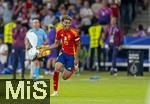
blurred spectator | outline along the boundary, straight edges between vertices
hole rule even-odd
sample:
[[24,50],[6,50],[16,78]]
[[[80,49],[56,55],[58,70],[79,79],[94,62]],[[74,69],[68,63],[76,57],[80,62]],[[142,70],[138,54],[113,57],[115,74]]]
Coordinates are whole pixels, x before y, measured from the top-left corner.
[[134,36],[142,37],[140,36],[146,36],[146,33],[144,29],[143,25],[140,24],[137,29],[136,34],[135,32]]
[[43,0],[32,0],[35,2],[39,5],[42,5],[43,4]]
[[32,0],[26,0],[26,9],[28,10],[32,8]]
[[79,67],[80,71],[84,71],[82,70],[89,68],[87,66],[87,62],[89,55],[88,51],[85,46],[81,45],[79,56]]
[[68,15],[72,17],[76,14],[77,14],[77,10],[75,5],[71,4],[68,9]]
[[76,4],[77,0],[70,0],[68,1],[72,4]]
[[114,17],[111,18],[111,23],[107,30],[106,31],[105,44],[107,44],[109,48],[109,53],[112,59],[111,58],[112,62],[112,66],[110,70],[112,76],[113,75],[117,75],[118,69],[117,71],[116,62],[117,55],[121,45],[123,44],[123,34],[121,30],[117,25],[117,19]]
[[34,3],[32,6],[32,7],[29,11],[29,15],[28,13],[29,19],[29,27],[32,27],[32,23],[31,23],[34,18],[39,18],[40,16],[38,12],[38,8],[35,6],[38,6]]
[[22,73],[21,74],[21,78],[24,79],[25,66],[24,62],[25,64],[25,41],[24,41],[27,30],[27,28],[23,26],[22,21],[23,20],[17,20],[17,26],[15,28],[14,27],[12,31],[13,35],[12,33],[13,39],[13,62],[14,60],[13,65],[14,72],[13,77],[13,79],[16,79],[16,70],[18,66],[19,61],[21,64]]
[[76,3],[77,11],[79,12],[82,7],[82,0],[76,0],[77,2]]
[[13,14],[15,18],[16,19],[20,14],[23,7],[24,9],[25,3],[23,6],[23,1],[21,0],[16,0],[15,2],[14,0],[13,10]]
[[48,13],[44,18],[43,21],[43,25],[46,26],[47,26],[52,23],[55,19],[54,13],[52,9],[50,9],[49,8]]
[[92,70],[95,70],[93,67],[95,60],[94,62],[95,58],[95,54],[97,53],[96,57],[97,55],[98,65],[99,70],[100,68],[101,54],[101,52],[100,39],[103,31],[102,26],[98,24],[98,20],[96,19],[94,19],[94,25],[90,26],[89,28],[90,42],[90,68],[92,68]]
[[64,0],[64,3],[63,3],[66,9],[68,9],[70,5],[71,5],[70,0]]
[[0,38],[0,71],[2,71],[6,66],[8,53],[8,48],[6,44],[4,43],[2,38]]
[[133,13],[134,11],[133,6],[135,2],[135,0],[121,0],[121,12],[120,10],[121,16],[121,26],[124,27],[130,28],[133,18]]
[[9,58],[11,61],[10,56],[11,58],[12,44],[13,40],[12,35],[12,29],[16,27],[16,22],[15,24],[14,19],[13,17],[12,21],[4,25],[4,43],[6,43],[8,47],[8,53],[7,66],[9,63]]
[[108,6],[108,2],[104,0],[101,8],[98,10],[97,15],[96,15],[99,20],[99,22],[101,25],[105,25],[110,23],[110,19],[112,15],[112,11]]
[[92,6],[91,7],[95,15],[97,13],[100,8],[101,10],[102,4],[102,0],[95,0],[96,2],[92,4]]
[[0,18],[0,38],[3,38],[3,34],[4,30],[3,32],[4,28],[3,19],[1,15]]
[[3,16],[4,10],[3,2],[1,0],[0,2],[0,16]]
[[120,8],[119,3],[114,2],[117,0],[112,0],[110,4],[110,7],[112,11],[112,16],[117,18],[118,20],[119,18],[120,12]]
[[46,4],[44,4],[42,8],[37,8],[41,11],[39,12],[40,14],[40,18],[38,19],[43,20],[45,16],[46,16],[48,12],[48,8]]
[[80,30],[83,30],[84,34],[87,34],[89,32],[87,31],[92,22],[91,21],[92,17],[93,19],[93,13],[91,7],[90,9],[90,5],[88,1],[87,0],[85,1],[84,2],[83,6],[80,10],[81,23],[82,27],[81,26],[82,29]]
[[10,23],[8,22],[11,22],[13,14],[12,7],[12,6],[9,2],[6,8],[5,6],[4,12],[3,15],[4,22],[3,20],[4,24]]
[[75,14],[73,17],[72,22],[72,26],[75,28],[79,29],[80,25],[81,27],[80,22],[80,15],[79,14]]

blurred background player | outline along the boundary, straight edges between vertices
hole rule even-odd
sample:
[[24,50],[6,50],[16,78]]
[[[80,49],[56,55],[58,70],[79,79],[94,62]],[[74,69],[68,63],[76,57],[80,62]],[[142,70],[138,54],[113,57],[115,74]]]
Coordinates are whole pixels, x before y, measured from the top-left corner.
[[[45,72],[46,75],[51,74],[53,74],[54,69],[54,65],[56,61],[56,59],[58,55],[58,50],[59,49],[55,48],[51,50],[51,54],[48,56],[47,65],[47,70]],[[56,31],[56,27],[55,26],[56,22],[54,23],[49,25],[50,30],[48,34],[48,45],[51,45],[55,43]]]
[[[39,47],[47,43],[47,35],[43,29],[41,28],[40,27],[40,23],[39,19],[35,18],[34,20],[33,18],[32,24],[33,28],[28,31],[34,32],[37,36],[38,40],[37,41],[37,47]],[[33,75],[34,73],[34,77],[37,81],[39,78],[39,76],[40,70],[42,66],[42,59],[40,60],[34,60],[35,66],[34,72]]]
[[51,49],[55,48],[59,46],[61,41],[62,41],[62,48],[60,53],[58,57],[55,65],[55,69],[53,78],[54,82],[53,81],[54,89],[54,93],[50,96],[57,96],[58,94],[58,87],[59,73],[64,65],[65,68],[63,72],[62,78],[65,80],[66,80],[71,77],[71,75],[74,73],[75,69],[76,71],[75,66],[78,65],[78,57],[80,42],[80,38],[78,33],[77,30],[71,27],[72,22],[72,18],[70,16],[66,15],[65,14],[62,18],[62,22],[63,28],[61,28],[61,29],[57,31],[55,42],[55,43],[47,48],[47,49]]
[[25,63],[24,65],[25,61],[25,40],[24,42],[27,30],[27,28],[23,26],[22,21],[23,20],[17,20],[16,24],[18,25],[14,28],[13,28],[12,32],[13,42],[13,52],[12,50],[13,56],[13,68],[14,70],[13,79],[16,79],[16,70],[19,64],[20,61],[21,67],[21,78],[24,79]]

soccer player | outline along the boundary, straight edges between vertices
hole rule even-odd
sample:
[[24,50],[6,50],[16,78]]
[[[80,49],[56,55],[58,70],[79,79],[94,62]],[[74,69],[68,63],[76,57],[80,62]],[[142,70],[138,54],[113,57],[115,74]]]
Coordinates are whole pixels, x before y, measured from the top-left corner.
[[[42,45],[47,43],[48,39],[47,41],[47,35],[45,31],[41,28],[40,27],[40,22],[37,18],[33,19],[32,23],[33,27],[33,28],[29,30],[29,32],[33,32],[35,34],[37,38],[37,43],[36,47],[38,47],[42,46]],[[37,59],[35,60],[34,61],[34,62],[36,66],[34,70],[34,77],[37,81],[39,78],[39,76],[40,70],[42,66],[42,60]],[[34,39],[30,39],[33,40],[34,43],[36,40]],[[32,37],[27,37],[30,38],[34,38]]]
[[62,67],[64,66],[65,68],[63,72],[62,78],[65,80],[69,79],[76,69],[76,65],[78,65],[78,56],[80,44],[80,38],[78,33],[76,29],[71,27],[72,22],[72,18],[69,16],[66,15],[62,17],[62,23],[63,27],[59,30],[58,30],[56,35],[55,42],[54,44],[49,46],[49,47],[46,48],[48,49],[52,49],[58,47],[62,41],[61,47],[62,46],[61,52],[60,52],[59,56],[58,56],[56,61],[54,74],[53,77],[54,93],[50,96],[57,96],[58,94],[58,88],[59,72],[60,72]]
[[[58,49],[57,48],[53,48],[51,51],[51,53],[48,57],[47,64],[47,70],[45,71],[45,75],[52,74],[53,74],[54,68],[54,64],[56,61],[56,59],[58,55]],[[49,24],[50,30],[48,34],[48,44],[51,45],[55,42],[56,32],[56,28],[52,23],[50,26]]]

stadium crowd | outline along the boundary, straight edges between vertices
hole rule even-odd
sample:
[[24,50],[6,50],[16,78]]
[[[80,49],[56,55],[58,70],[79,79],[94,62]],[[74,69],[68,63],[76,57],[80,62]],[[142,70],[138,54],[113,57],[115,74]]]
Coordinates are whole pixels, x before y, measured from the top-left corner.
[[[99,64],[101,60],[101,51],[105,54],[107,50],[103,50],[103,47],[110,47],[106,44],[105,46],[105,37],[102,36],[103,32],[105,33],[109,33],[113,34],[113,29],[109,28],[108,24],[116,25],[120,32],[116,34],[123,34],[123,29],[129,29],[137,14],[143,9],[147,9],[147,0],[0,0],[0,68],[2,73],[4,69],[12,69],[17,66],[19,69],[24,70],[25,56],[25,47],[24,40],[26,33],[32,26],[32,20],[38,17],[41,22],[41,27],[46,31],[47,35],[53,27],[56,27],[56,30],[61,27],[60,21],[63,15],[69,15],[72,19],[72,26],[79,30],[80,35],[88,35],[88,33],[91,38],[90,45],[91,50],[90,55],[88,50],[83,46],[81,46],[81,50],[79,56],[81,65],[81,69],[88,69],[89,67],[93,70],[96,70],[93,66],[94,59],[93,59],[95,52],[95,48],[97,51],[98,60],[97,58]],[[121,44],[122,40],[112,40],[116,47],[110,46],[113,51],[114,61],[117,54],[117,47]],[[16,47],[20,47],[17,51],[14,56],[14,51]],[[13,62],[15,57],[21,57],[17,61]],[[29,64],[31,63],[27,61],[25,65],[27,69]],[[44,64],[44,68],[49,67],[49,65]],[[88,56],[91,59],[88,65]],[[113,62],[113,67],[116,67],[115,62]],[[144,27],[139,26],[140,31]],[[100,45],[96,43],[100,41]],[[98,65],[98,69],[102,66]],[[102,37],[99,41],[99,36]],[[46,70],[46,74],[48,73]],[[96,39],[97,41],[93,40]]]

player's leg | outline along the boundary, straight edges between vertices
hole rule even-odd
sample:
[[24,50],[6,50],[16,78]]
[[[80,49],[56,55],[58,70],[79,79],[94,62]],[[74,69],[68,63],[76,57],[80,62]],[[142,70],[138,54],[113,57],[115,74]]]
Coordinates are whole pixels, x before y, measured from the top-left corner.
[[50,70],[51,70],[52,61],[51,58],[48,58],[47,63],[47,67],[45,73],[45,75],[48,75]]
[[63,66],[64,65],[60,62],[56,62],[55,67],[53,78],[53,83],[54,93],[50,96],[57,96],[58,94],[58,87],[59,73],[60,71]]
[[42,62],[38,60],[35,60],[36,68],[35,66],[34,75],[36,80],[40,79],[39,78],[40,69],[42,65]]
[[74,61],[74,56],[72,56],[66,55],[66,60],[67,58],[65,68],[66,68],[63,73],[62,78],[65,80],[69,79],[71,77],[75,70]]
[[69,79],[75,71],[75,68],[71,68],[73,69],[70,71],[66,69],[63,71],[62,79],[63,78],[65,80]]
[[18,64],[19,60],[18,62],[18,50],[16,49],[14,49],[14,51],[13,55],[14,53],[13,57],[14,61],[13,59],[13,68],[14,70],[13,75],[13,79],[16,79],[16,71]]
[[31,61],[30,66],[30,78],[33,79],[34,78],[34,74],[35,66],[36,68],[35,62]]
[[56,60],[55,58],[49,58],[47,62],[47,69],[45,74],[53,74],[54,69]]
[[61,52],[58,57],[56,62],[55,67],[53,78],[53,82],[54,92],[51,96],[57,96],[58,94],[58,83],[59,77],[59,73],[61,69],[65,64],[65,54],[62,52]]

